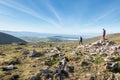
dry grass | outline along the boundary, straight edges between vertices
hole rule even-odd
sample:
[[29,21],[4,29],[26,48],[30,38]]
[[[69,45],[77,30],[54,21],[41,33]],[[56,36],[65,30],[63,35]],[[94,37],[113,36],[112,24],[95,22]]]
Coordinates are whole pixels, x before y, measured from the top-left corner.
[[[104,76],[109,78],[112,73],[113,72],[106,71],[103,65],[104,62],[103,57],[99,56],[101,55],[97,55],[96,54],[95,59],[96,60],[90,61],[85,60],[85,55],[83,56],[74,56],[69,53],[71,52],[68,48],[68,47],[72,49],[73,51],[76,48],[77,44],[71,43],[41,43],[35,44],[31,43],[23,46],[19,46],[26,50],[31,51],[34,49],[41,54],[42,53],[46,54],[47,49],[50,50],[52,48],[57,46],[62,47],[61,53],[65,54],[70,60],[71,61],[67,64],[75,67],[75,69],[74,73],[72,73],[69,75],[73,76],[68,79],[65,80],[70,80],[70,78],[75,78],[72,80],[89,80],[89,74],[95,75],[95,80],[102,80],[103,75]],[[45,69],[47,66],[42,63],[44,61],[50,58],[48,58],[43,55],[39,57],[35,57],[31,58],[32,57],[22,55],[23,51],[22,49],[20,50],[15,50],[15,47],[17,46],[7,45],[0,45],[0,52],[4,53],[7,56],[0,56],[0,74],[1,80],[8,80],[14,75],[19,75],[19,76],[18,80],[26,80],[33,75],[37,75],[38,74],[40,69]],[[9,65],[10,62],[13,61],[15,62],[18,59],[20,63],[14,65],[18,68],[10,71],[2,71],[2,67]],[[56,66],[58,61],[58,58],[56,58],[56,60],[51,62],[52,66],[50,67]],[[91,64],[85,66],[81,66],[81,62],[83,61],[85,61],[89,63]],[[34,48],[30,46],[37,45],[43,46],[41,47]],[[39,58],[39,59],[36,63],[35,58]],[[32,67],[32,65],[36,65],[36,67]],[[120,65],[120,61],[118,60],[117,61]],[[116,76],[120,76],[119,74],[116,74]],[[49,46],[52,44],[52,47]],[[120,77],[117,78],[119,78],[118,80],[120,79]]]

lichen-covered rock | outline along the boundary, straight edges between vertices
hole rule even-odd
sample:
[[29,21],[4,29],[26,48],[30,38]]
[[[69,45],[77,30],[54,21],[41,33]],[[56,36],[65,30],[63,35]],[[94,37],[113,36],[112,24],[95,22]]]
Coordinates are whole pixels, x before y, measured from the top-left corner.
[[33,57],[37,55],[37,51],[36,50],[33,50],[32,52],[31,50],[30,57]]

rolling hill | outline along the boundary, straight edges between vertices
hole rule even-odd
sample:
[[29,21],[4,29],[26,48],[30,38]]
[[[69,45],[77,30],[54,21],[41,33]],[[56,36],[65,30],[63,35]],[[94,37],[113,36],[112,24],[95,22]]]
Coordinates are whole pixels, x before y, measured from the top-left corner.
[[10,44],[14,42],[20,42],[25,43],[27,42],[23,40],[13,36],[5,33],[0,32],[0,44]]
[[[106,39],[107,39],[118,42],[120,43],[120,33],[116,33],[112,34],[108,34],[106,37]],[[84,43],[91,43],[101,39],[103,38],[100,36],[96,36],[98,37],[89,38],[84,40]]]

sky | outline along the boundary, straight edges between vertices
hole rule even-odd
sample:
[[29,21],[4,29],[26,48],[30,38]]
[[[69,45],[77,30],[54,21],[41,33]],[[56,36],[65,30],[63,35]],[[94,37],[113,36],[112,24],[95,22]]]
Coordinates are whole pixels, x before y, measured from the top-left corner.
[[120,31],[120,0],[0,0],[0,30],[15,31],[22,31],[33,32],[46,33],[65,34],[92,34],[101,33],[103,28],[105,28],[108,34],[109,33],[119,33]]

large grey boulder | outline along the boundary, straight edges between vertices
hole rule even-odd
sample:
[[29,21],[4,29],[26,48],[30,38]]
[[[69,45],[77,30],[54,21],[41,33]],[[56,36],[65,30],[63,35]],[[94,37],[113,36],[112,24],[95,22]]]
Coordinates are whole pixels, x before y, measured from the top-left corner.
[[30,54],[31,57],[33,57],[37,55],[37,51],[35,50],[33,50]]

